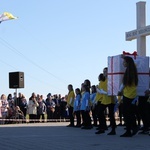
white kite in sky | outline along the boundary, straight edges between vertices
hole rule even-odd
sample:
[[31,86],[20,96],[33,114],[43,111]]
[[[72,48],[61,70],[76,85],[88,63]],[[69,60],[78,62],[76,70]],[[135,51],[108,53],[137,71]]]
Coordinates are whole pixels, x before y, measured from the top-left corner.
[[17,17],[14,17],[11,13],[7,12],[2,13],[4,14],[0,14],[0,23],[4,21],[15,19],[17,19]]

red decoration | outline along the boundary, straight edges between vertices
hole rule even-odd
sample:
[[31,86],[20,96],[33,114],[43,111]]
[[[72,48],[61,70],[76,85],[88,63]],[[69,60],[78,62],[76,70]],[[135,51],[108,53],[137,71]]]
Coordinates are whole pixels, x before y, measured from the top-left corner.
[[134,57],[134,59],[136,59],[137,53],[135,50],[133,53],[131,53],[123,51],[123,55],[133,55]]

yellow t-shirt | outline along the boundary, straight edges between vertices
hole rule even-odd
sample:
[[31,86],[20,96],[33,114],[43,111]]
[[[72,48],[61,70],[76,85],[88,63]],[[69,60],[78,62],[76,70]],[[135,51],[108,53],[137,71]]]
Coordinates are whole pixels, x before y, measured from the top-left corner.
[[[102,100],[103,95],[98,92],[97,91],[96,96],[95,98],[97,102],[99,101],[103,101]],[[101,89],[102,85],[104,82],[102,81],[100,81],[98,87],[98,89]]]
[[125,86],[123,90],[123,95],[128,98],[131,99],[135,98],[137,95],[137,87],[134,85],[130,86]]
[[68,105],[73,107],[74,103],[75,96],[74,91],[70,91],[68,95],[67,102]]
[[[101,103],[105,105],[107,105],[113,103],[114,103],[114,97],[113,96],[109,96],[104,94],[103,95]],[[107,92],[107,84],[108,80],[106,78],[102,86],[102,89]]]
[[[98,102],[99,101],[101,101],[103,96],[101,96],[103,95],[98,92],[96,92],[95,100]],[[100,81],[98,87],[100,90],[101,84],[101,82]]]

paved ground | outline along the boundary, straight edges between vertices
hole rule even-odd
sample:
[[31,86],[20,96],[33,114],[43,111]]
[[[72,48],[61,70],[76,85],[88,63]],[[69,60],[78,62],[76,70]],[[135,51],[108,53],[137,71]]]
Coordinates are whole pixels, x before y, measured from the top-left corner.
[[96,129],[94,128],[90,130],[85,130],[78,128],[67,127],[65,126],[69,123],[65,122],[60,122],[56,123],[46,123],[24,124],[4,125],[0,125],[0,150],[99,150],[97,149],[104,150],[150,150],[150,136],[146,135],[137,135],[133,137],[129,138],[122,138],[118,136],[123,133],[124,133],[124,127],[117,127],[116,132],[117,130],[117,135],[109,136],[106,134],[110,131],[109,130],[105,133],[102,135],[95,135],[95,133]]

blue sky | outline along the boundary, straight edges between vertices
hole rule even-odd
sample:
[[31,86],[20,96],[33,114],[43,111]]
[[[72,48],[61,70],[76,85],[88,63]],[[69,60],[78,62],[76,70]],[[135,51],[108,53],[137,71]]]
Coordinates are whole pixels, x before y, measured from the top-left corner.
[[[121,54],[123,51],[132,52],[136,50],[136,40],[132,41],[125,41],[125,32],[132,30],[136,28],[136,6],[137,0],[104,0],[106,1],[98,0],[41,0],[23,1],[17,0],[13,1],[7,0],[1,0],[0,9],[0,13],[9,12],[18,17],[18,19],[4,22],[0,24],[0,49],[1,53],[0,62],[1,69],[0,74],[0,93],[8,94],[13,93],[16,89],[9,89],[9,72],[23,71],[25,75],[25,88],[17,90],[24,94],[27,98],[33,93],[47,95],[47,93],[60,94],[63,96],[68,93],[67,86],[68,84],[72,84],[74,88],[78,88],[85,79],[89,79],[92,85],[98,84],[98,76],[103,70],[103,68],[107,66],[107,57]],[[150,25],[149,15],[150,17],[150,2],[146,1],[147,25]],[[147,36],[147,56],[150,56],[150,40]]]

